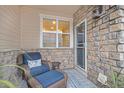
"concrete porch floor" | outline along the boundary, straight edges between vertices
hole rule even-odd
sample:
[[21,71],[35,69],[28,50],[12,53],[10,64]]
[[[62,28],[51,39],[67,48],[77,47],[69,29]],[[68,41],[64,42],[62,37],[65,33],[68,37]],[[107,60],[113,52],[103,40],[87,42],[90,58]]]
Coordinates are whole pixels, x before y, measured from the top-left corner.
[[68,75],[67,88],[96,88],[96,85],[91,82],[91,81],[87,79],[87,77],[79,72],[75,69],[68,69],[63,71],[66,72]]

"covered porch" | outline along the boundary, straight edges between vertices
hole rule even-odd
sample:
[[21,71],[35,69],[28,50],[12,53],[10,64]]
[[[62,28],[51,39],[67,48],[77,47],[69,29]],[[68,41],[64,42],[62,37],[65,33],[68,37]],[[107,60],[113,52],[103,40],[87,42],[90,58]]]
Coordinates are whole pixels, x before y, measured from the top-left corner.
[[[17,58],[21,53],[30,52],[39,52],[42,56],[42,60],[45,60],[50,63],[57,62],[61,63],[59,68],[68,75],[67,88],[96,88],[100,84],[106,84],[106,82],[111,84],[112,80],[112,71],[117,72],[121,76],[120,81],[123,81],[124,76],[123,74],[124,72],[122,68],[124,67],[124,44],[124,24],[123,26],[124,7],[119,5],[96,5],[92,6],[88,5],[85,6],[81,5],[65,5],[61,6],[57,5],[58,6],[47,5],[43,6],[39,5],[32,6],[34,5],[26,6],[28,5],[20,6],[6,6],[2,5],[0,8],[0,38],[0,65],[17,65]],[[2,73],[0,77],[3,80],[7,80],[12,82],[16,82],[12,75],[16,75],[15,76],[20,83],[19,87],[26,87],[25,80],[23,83],[22,76],[18,73],[18,69],[9,67],[5,69],[1,69]]]

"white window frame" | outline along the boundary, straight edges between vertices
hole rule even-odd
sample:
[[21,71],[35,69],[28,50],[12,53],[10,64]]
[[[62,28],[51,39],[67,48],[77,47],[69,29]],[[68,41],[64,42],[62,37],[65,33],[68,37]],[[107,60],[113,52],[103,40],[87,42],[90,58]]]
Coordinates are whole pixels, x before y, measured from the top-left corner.
[[[73,19],[72,18],[62,17],[58,16],[54,16],[50,15],[40,14],[40,48],[73,48]],[[43,47],[43,18],[51,19],[55,19],[56,21],[56,27],[57,25],[56,29],[57,27],[57,32],[55,32],[56,34],[56,46],[54,47]],[[59,35],[58,28],[58,20],[67,21],[71,22],[70,23],[70,33],[62,33],[65,34],[70,34],[70,46],[68,47],[59,47],[58,43],[59,45],[58,40],[58,33]],[[46,31],[45,33],[47,33]],[[48,33],[50,33],[49,31]],[[53,31],[52,33],[54,33]]]

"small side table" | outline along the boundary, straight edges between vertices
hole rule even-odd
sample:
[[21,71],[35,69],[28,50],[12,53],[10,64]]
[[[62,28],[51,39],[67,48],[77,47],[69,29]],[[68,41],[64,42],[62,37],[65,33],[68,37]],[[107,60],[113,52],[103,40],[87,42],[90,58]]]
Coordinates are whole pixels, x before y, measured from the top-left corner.
[[55,70],[60,69],[60,64],[62,63],[58,62],[52,62],[52,69]]

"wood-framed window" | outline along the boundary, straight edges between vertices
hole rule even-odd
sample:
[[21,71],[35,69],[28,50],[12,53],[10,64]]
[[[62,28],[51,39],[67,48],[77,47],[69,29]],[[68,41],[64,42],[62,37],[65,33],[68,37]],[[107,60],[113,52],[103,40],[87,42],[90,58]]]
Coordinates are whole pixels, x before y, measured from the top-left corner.
[[68,18],[55,16],[41,15],[40,20],[40,27],[41,31],[40,36],[40,42],[41,48],[69,48],[73,47],[73,34],[72,23],[73,25],[72,21],[73,22],[72,18]]

